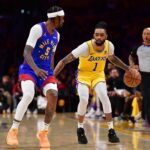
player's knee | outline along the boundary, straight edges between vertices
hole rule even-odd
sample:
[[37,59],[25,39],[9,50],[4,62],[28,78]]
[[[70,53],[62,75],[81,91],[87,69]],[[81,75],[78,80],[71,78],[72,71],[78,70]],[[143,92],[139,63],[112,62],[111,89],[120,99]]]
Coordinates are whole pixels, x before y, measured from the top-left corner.
[[88,98],[85,94],[85,97],[84,95],[80,97],[80,104],[87,105],[88,105]]
[[48,91],[47,89],[46,96],[48,99],[51,98],[57,99],[58,95],[58,92],[55,90],[49,89]]
[[31,102],[34,97],[35,92],[34,91],[30,91],[23,94],[23,96],[24,98]]

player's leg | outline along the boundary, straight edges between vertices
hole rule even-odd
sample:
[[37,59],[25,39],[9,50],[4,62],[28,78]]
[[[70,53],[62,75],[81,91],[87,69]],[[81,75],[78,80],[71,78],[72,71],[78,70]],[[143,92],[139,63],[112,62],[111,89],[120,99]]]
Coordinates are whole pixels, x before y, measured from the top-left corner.
[[78,140],[79,144],[87,144],[88,142],[84,132],[83,124],[84,122],[84,118],[86,111],[88,103],[89,95],[89,89],[87,85],[80,83],[79,82],[78,87],[79,101],[78,108],[77,113],[78,111],[78,127],[77,132]]
[[105,112],[106,119],[108,126],[109,132],[108,137],[110,142],[114,143],[119,142],[119,138],[117,137],[115,132],[113,128],[112,113],[111,106],[109,98],[107,94],[107,90],[106,83],[104,82],[100,82],[96,84],[95,88],[94,88],[97,95],[101,101],[103,106],[104,114]]
[[96,94],[96,106],[97,108],[95,114],[96,117],[100,117],[100,116],[104,115],[100,107],[101,103],[100,105],[100,100],[98,96]]
[[48,138],[48,129],[52,119],[55,111],[56,109],[57,99],[58,95],[57,88],[57,84],[49,83],[45,85],[43,89],[43,92],[47,99],[47,105],[45,111],[45,116],[44,121],[40,129],[37,134],[37,138],[39,139],[40,145],[42,147],[50,147],[50,144]]
[[26,111],[28,106],[31,102],[34,96],[35,92],[34,88],[34,84],[33,81],[27,80],[28,81],[23,81],[21,82],[21,86],[23,94],[22,98],[17,107],[15,115],[12,126],[11,127],[7,135],[7,139],[6,140],[7,144],[13,146],[17,146],[18,144],[17,133],[18,135],[18,128]]

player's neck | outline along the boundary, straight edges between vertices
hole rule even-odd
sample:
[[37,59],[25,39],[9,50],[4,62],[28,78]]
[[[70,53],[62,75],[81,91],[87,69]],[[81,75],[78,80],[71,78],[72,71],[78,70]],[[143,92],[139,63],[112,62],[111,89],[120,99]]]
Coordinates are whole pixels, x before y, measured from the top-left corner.
[[92,40],[92,44],[95,51],[100,52],[102,52],[105,48],[105,43],[100,46],[96,45],[97,44],[93,41],[95,40]]
[[51,34],[55,33],[54,32],[55,27],[53,23],[49,21],[47,21],[46,24],[47,31]]

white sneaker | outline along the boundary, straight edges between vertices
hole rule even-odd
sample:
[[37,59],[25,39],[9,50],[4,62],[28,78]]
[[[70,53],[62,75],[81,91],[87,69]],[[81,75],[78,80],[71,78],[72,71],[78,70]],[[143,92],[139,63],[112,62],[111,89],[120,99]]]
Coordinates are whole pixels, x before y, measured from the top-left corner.
[[97,109],[95,113],[95,116],[98,117],[102,116],[103,114],[103,112],[101,110]]
[[89,112],[85,115],[85,117],[90,118],[96,117],[95,116],[95,111],[92,107]]

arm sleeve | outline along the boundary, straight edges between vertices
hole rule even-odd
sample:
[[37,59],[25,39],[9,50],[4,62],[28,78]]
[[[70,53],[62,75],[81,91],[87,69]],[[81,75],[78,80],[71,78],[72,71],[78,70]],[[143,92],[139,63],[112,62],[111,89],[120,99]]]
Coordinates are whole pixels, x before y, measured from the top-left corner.
[[75,58],[83,57],[87,57],[89,54],[89,48],[87,43],[85,41],[84,43],[80,45],[75,49],[71,52]]
[[31,28],[26,44],[27,45],[29,45],[34,48],[38,39],[42,36],[42,29],[40,25],[37,24],[35,25]]
[[114,53],[114,47],[113,43],[109,41],[109,51],[108,55],[113,55]]
[[57,48],[58,42],[59,44],[60,36],[59,32],[57,32],[58,40],[56,45],[53,50],[54,54]]

